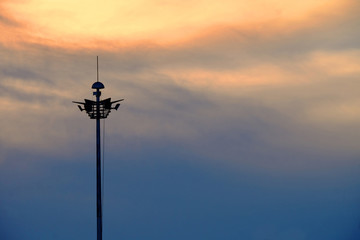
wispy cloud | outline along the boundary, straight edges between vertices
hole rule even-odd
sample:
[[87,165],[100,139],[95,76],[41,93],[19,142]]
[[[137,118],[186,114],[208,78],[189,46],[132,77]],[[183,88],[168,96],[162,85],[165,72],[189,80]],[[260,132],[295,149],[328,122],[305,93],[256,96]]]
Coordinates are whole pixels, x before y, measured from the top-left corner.
[[[211,151],[215,145],[222,151],[232,150],[235,157],[241,150],[240,145],[248,148],[277,146],[290,149],[303,148],[304,152],[316,148],[357,154],[355,143],[359,136],[351,133],[350,126],[357,126],[356,104],[358,100],[353,88],[360,71],[358,46],[352,37],[359,34],[353,27],[359,18],[348,14],[359,6],[349,0],[346,4],[335,1],[313,4],[306,1],[294,14],[287,4],[277,1],[275,7],[268,6],[270,17],[265,19],[254,17],[241,23],[234,21],[235,15],[225,17],[230,23],[212,22],[190,38],[164,43],[149,40],[139,41],[135,39],[131,45],[121,45],[106,34],[99,40],[111,46],[97,49],[86,40],[81,48],[75,48],[71,39],[62,38],[64,45],[53,46],[34,37],[20,48],[3,48],[7,58],[1,62],[1,87],[5,94],[1,99],[3,111],[7,113],[7,129],[12,132],[12,140],[5,140],[7,135],[3,135],[3,143],[9,146],[19,144],[49,148],[53,141],[62,144],[77,137],[68,128],[79,128],[81,123],[68,124],[64,119],[79,119],[75,106],[70,110],[70,100],[92,98],[90,87],[95,75],[94,55],[100,55],[100,75],[106,87],[104,95],[127,99],[120,115],[115,118],[122,124],[114,127],[114,133],[135,139],[171,139],[191,145],[203,152]],[[58,8],[46,4],[40,9]],[[343,12],[334,11],[340,6],[344,8]],[[256,4],[247,10],[249,15],[252,8],[257,9]],[[271,12],[281,8],[283,12]],[[38,138],[26,137],[37,134]],[[24,114],[27,120],[20,120]],[[19,11],[24,11],[25,4]]]

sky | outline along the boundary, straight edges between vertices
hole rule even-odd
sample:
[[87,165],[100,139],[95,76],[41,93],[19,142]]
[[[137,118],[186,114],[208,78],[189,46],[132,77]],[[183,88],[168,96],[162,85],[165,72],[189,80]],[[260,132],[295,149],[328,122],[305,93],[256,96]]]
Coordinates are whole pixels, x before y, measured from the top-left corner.
[[101,125],[104,130],[104,239],[191,240],[195,239],[218,240],[302,240],[335,239],[352,240],[360,238],[360,122],[360,42],[360,2],[356,0],[254,0],[192,1],[164,0],[104,1],[36,0],[0,0],[0,121],[0,239],[8,240],[33,239],[96,239],[95,124],[71,102],[93,99],[91,86],[96,80],[96,56],[99,56],[99,77],[105,88],[102,92],[102,98],[125,99],[117,111],[113,111]]

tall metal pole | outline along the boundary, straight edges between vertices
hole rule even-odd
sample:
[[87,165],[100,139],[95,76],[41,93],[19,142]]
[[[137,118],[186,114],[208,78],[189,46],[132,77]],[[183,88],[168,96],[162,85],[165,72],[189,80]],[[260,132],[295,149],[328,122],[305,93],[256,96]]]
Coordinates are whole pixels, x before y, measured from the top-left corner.
[[97,115],[96,122],[96,157],[97,155],[96,162],[96,172],[97,204],[97,240],[102,240],[102,198],[101,193],[102,193],[101,189],[102,185],[101,180],[101,153],[100,132],[100,97],[101,93],[98,88],[96,92],[95,91],[96,97],[96,112],[97,110],[96,117]]
[[[96,190],[97,202],[96,200],[97,209],[96,213],[97,217],[97,240],[102,240],[102,190],[101,151],[101,145],[100,138],[101,140],[100,129],[100,119],[105,119],[111,111],[112,109],[117,110],[121,104],[119,102],[123,101],[124,99],[113,101],[109,98],[100,101],[101,91],[99,90],[105,88],[103,84],[99,81],[98,60],[97,56],[97,81],[92,85],[92,89],[97,89],[93,93],[96,97],[96,101],[85,99],[84,98],[85,102],[72,101],[77,104],[80,111],[84,111],[89,115],[90,119],[96,119]],[[117,104],[114,107],[113,104]]]

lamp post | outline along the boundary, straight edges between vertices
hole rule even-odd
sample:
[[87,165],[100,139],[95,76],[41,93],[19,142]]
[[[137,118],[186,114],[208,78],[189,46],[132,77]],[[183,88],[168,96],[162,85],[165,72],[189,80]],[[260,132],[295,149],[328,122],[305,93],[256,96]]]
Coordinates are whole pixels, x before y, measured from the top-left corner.
[[[121,104],[117,102],[123,101],[124,99],[113,101],[109,98],[102,100],[100,100],[101,93],[100,89],[105,89],[103,83],[99,82],[98,65],[98,56],[97,58],[97,81],[92,85],[92,89],[97,90],[92,93],[96,97],[96,101],[85,99],[84,98],[84,102],[78,102],[74,101],[72,102],[78,104],[78,108],[82,111],[86,111],[90,119],[96,119],[96,180],[97,212],[97,240],[102,240],[102,191],[101,162],[101,151],[100,136],[101,138],[100,129],[100,119],[104,119],[108,116],[112,109],[117,110]],[[115,103],[117,104],[114,107],[111,105]]]

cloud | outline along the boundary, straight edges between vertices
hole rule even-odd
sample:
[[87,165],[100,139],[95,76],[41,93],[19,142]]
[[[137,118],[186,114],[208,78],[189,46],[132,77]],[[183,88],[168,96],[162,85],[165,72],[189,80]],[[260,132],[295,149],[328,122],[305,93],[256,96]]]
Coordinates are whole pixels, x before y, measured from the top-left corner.
[[0,15],[0,23],[3,25],[5,25],[9,27],[14,27],[18,26],[18,23],[13,20],[12,20],[7,17],[3,15]]
[[134,1],[130,3],[124,3],[116,1],[108,1],[102,5],[95,1],[78,2],[68,1],[56,1],[33,0],[29,1],[6,1],[2,3],[3,10],[10,19],[21,24],[23,36],[16,31],[11,33],[10,37],[3,37],[2,42],[24,42],[37,43],[66,48],[101,47],[104,42],[108,45],[120,47],[131,45],[135,43],[150,42],[165,44],[179,43],[208,33],[215,26],[246,27],[251,28],[262,25],[262,32],[272,25],[276,25],[288,30],[315,24],[325,15],[331,14],[347,7],[351,1],[312,1],[293,2],[278,0],[249,2],[227,0],[221,4],[215,1],[200,2],[196,1],[178,2],[156,1]]
[[250,156],[258,154],[256,149],[261,149],[259,155],[274,154],[279,151],[291,152],[299,150],[313,154],[318,152],[354,155],[358,153],[356,143],[359,136],[350,130],[359,126],[356,105],[358,101],[354,85],[359,74],[359,55],[355,42],[343,34],[356,37],[357,31],[350,32],[354,21],[359,21],[357,17],[350,17],[344,12],[338,15],[333,10],[313,12],[304,21],[291,26],[297,21],[291,20],[285,25],[277,20],[240,26],[233,25],[213,26],[195,38],[168,45],[146,41],[121,48],[95,49],[86,47],[78,49],[50,46],[41,42],[29,43],[21,48],[3,46],[2,51],[6,52],[6,59],[1,60],[1,88],[4,93],[0,101],[6,117],[2,120],[7,129],[1,137],[3,146],[53,151],[64,148],[74,152],[77,146],[69,144],[73,139],[85,145],[90,139],[91,134],[83,125],[91,127],[92,122],[81,115],[70,101],[93,97],[90,87],[95,78],[95,56],[100,54],[100,78],[105,84],[104,97],[126,98],[119,111],[111,113],[108,123],[112,141],[119,143],[126,138],[128,142],[152,143],[173,142],[208,156],[220,156],[226,151],[229,161],[239,161],[237,155],[245,152]]

